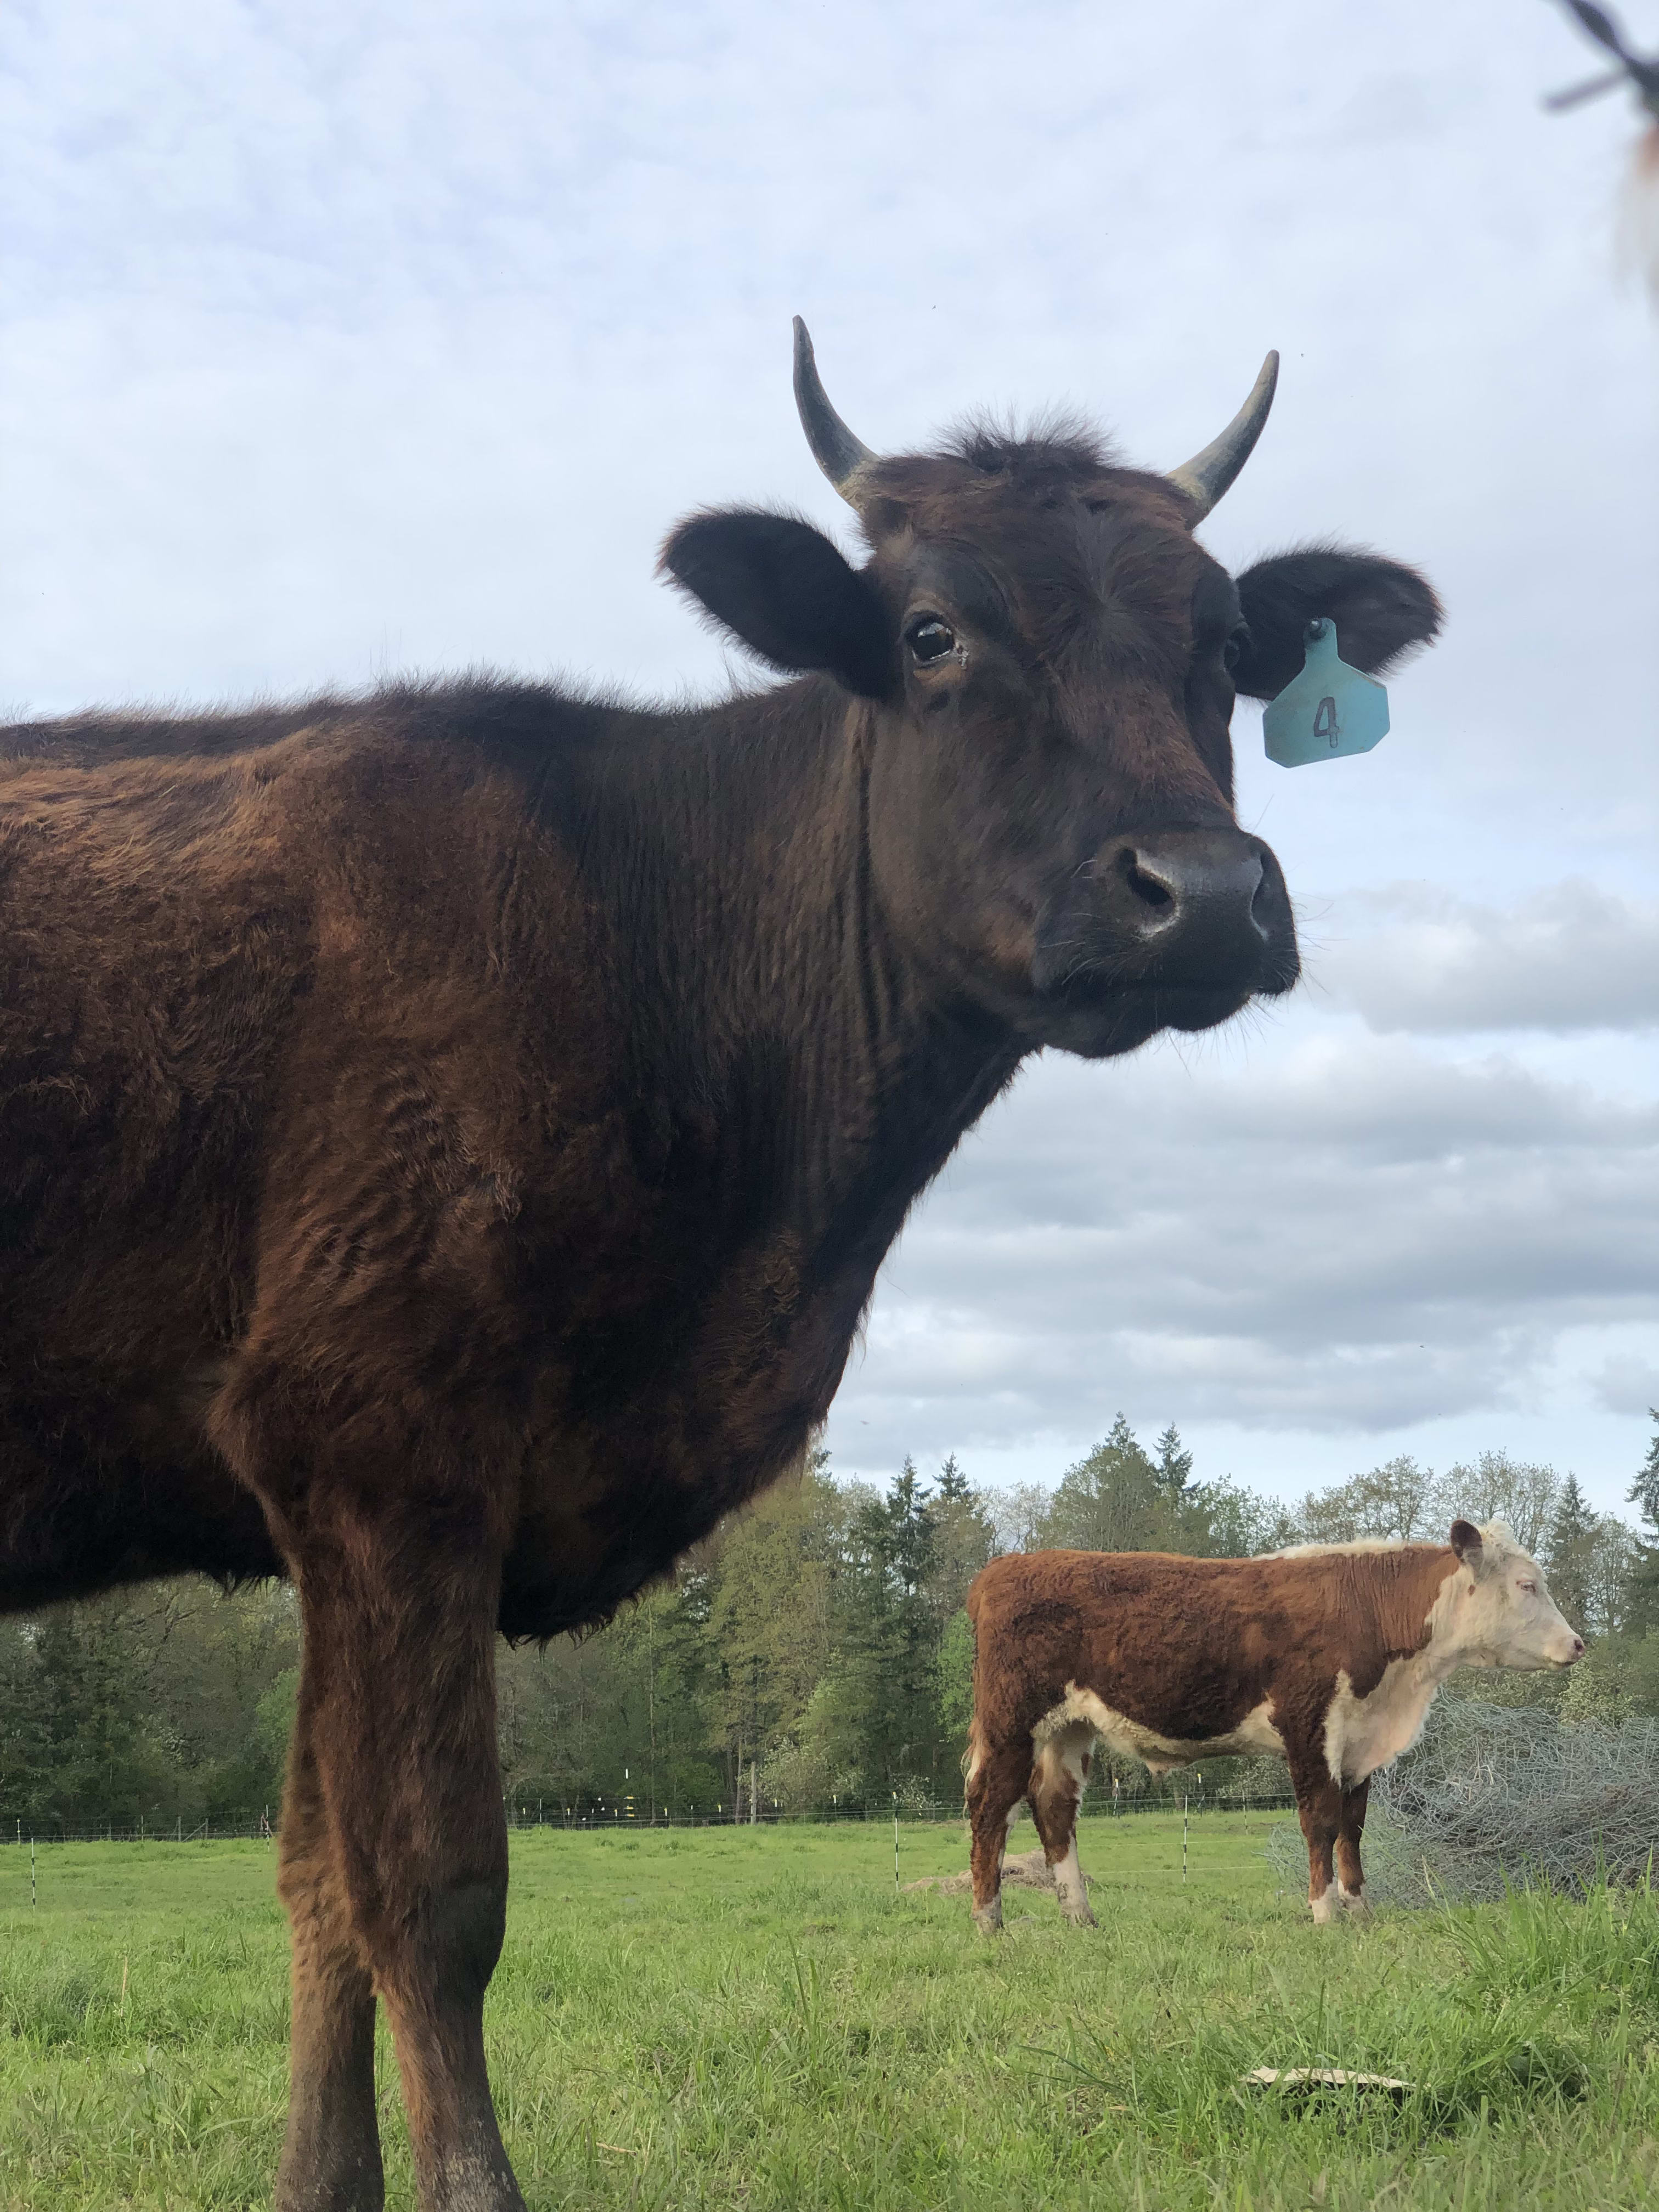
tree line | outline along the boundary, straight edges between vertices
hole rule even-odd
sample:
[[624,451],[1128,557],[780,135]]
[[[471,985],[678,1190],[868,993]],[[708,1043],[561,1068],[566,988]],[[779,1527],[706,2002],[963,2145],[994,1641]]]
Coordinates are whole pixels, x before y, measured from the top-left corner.
[[[737,1516],[602,1631],[538,1648],[498,1646],[499,1731],[504,1793],[515,1818],[720,1818],[954,1802],[971,1705],[972,1635],[963,1601],[974,1575],[997,1553],[1054,1547],[1238,1557],[1302,1541],[1441,1538],[1454,1516],[1509,1520],[1591,1651],[1570,1676],[1462,1676],[1460,1689],[1508,1703],[1555,1702],[1568,1720],[1608,1723],[1659,1710],[1659,1413],[1654,1438],[1629,1492],[1638,1525],[1591,1510],[1575,1476],[1494,1450],[1439,1473],[1402,1456],[1287,1505],[1226,1479],[1201,1480],[1174,1424],[1146,1447],[1123,1417],[1054,1486],[976,1487],[953,1456],[927,1480],[909,1460],[885,1488],[834,1475],[823,1450]],[[276,1818],[300,1663],[297,1612],[289,1589],[266,1584],[230,1595],[189,1580],[0,1620],[0,1822],[40,1832],[103,1826],[174,1830]],[[1145,1790],[1144,1770],[1102,1761],[1095,1788]],[[1237,1781],[1244,1762],[1209,1762],[1210,1788]]]

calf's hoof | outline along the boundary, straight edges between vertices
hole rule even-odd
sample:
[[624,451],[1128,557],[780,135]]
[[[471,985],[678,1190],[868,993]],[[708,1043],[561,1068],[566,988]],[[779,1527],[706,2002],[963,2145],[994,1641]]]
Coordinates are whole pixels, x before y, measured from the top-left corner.
[[274,2197],[275,2212],[384,2212],[385,2188],[378,2136],[371,2131],[326,2127],[313,2136],[292,2130],[281,2157]]
[[973,1914],[974,1923],[981,1934],[988,1936],[1000,1933],[1003,1923],[1000,1896],[983,1906],[975,1906]]
[[1349,1892],[1339,1885],[1338,1895],[1342,1907],[1349,1917],[1358,1922],[1367,1922],[1371,1917],[1371,1908],[1362,1891]]
[[1324,1926],[1334,1923],[1339,1917],[1339,1905],[1336,1889],[1334,1884],[1324,1892],[1310,1899],[1313,1922],[1317,1925]]

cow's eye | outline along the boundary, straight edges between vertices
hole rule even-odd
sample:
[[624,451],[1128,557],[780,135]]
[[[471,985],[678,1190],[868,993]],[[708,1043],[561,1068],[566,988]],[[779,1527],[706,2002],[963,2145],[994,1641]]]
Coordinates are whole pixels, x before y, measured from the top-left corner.
[[955,650],[956,638],[950,628],[937,617],[925,617],[913,623],[907,632],[907,640],[915,660],[923,665],[935,663]]
[[1516,1586],[1522,1594],[1536,1595],[1538,1590],[1538,1584],[1533,1581],[1522,1581]]

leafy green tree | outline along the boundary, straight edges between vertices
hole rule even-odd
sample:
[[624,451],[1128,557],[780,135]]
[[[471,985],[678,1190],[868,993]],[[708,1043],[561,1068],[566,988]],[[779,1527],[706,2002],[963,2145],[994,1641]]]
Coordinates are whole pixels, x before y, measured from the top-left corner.
[[1616,1727],[1629,1718],[1659,1717],[1659,1631],[1642,1634],[1614,1632],[1595,1642],[1565,1678],[1559,1709],[1564,1723]]
[[1445,1534],[1440,1525],[1439,1488],[1432,1470],[1420,1467],[1411,1455],[1401,1455],[1377,1468],[1305,1498],[1297,1516],[1301,1540],[1329,1543],[1368,1540],[1419,1541]]
[[1441,1511],[1447,1522],[1460,1515],[1480,1524],[1498,1517],[1508,1523],[1523,1550],[1534,1558],[1541,1558],[1560,1497],[1562,1480],[1552,1465],[1516,1461],[1506,1451],[1483,1452],[1474,1464],[1458,1463],[1448,1470],[1441,1486]]
[[1297,1525],[1285,1510],[1226,1476],[1191,1486],[1187,1519],[1191,1538],[1189,1547],[1195,1555],[1216,1558],[1245,1558],[1298,1540]]
[[706,1641],[730,1790],[724,1795],[735,1802],[737,1781],[764,1752],[795,1732],[836,1648],[840,1534],[847,1504],[821,1457],[774,1486],[726,1525],[711,1555]]
[[1053,1503],[1052,1493],[1039,1484],[1028,1482],[980,1492],[981,1504],[994,1533],[994,1553],[1027,1553],[1041,1549],[1048,1540],[1047,1529]]

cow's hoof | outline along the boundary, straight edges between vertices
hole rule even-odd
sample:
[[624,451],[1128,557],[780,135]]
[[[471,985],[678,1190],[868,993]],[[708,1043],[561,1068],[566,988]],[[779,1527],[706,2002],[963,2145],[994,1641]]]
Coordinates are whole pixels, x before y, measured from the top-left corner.
[[1339,1905],[1335,1886],[1334,1885],[1322,1893],[1310,1899],[1312,1918],[1316,1925],[1323,1926],[1334,1924],[1339,1917]]
[[994,1936],[1000,1932],[1003,1924],[1000,1901],[999,1898],[983,1907],[975,1907],[973,1917],[975,1925],[982,1936]]
[[1341,1905],[1349,1917],[1358,1922],[1368,1921],[1371,1916],[1371,1907],[1362,1892],[1351,1893],[1340,1887],[1338,1893]]

